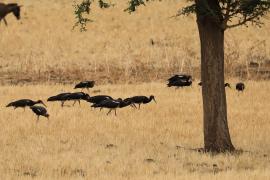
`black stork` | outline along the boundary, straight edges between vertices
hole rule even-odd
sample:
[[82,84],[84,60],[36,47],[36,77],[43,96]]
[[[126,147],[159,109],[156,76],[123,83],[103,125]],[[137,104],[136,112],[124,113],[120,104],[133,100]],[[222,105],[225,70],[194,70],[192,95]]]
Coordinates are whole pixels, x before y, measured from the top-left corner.
[[177,88],[187,86],[191,86],[192,84],[192,77],[189,75],[181,74],[183,75],[175,75],[171,77],[167,80],[168,82],[167,86],[169,87],[174,86]]
[[236,84],[236,90],[240,92],[243,92],[245,88],[245,84],[241,82],[240,82]]
[[18,21],[20,18],[20,8],[23,6],[20,6],[16,3],[10,3],[8,4],[0,3],[0,23],[2,19],[3,19],[6,26],[7,26],[7,22],[5,18],[6,15],[12,12],[13,14],[17,19]]
[[46,106],[43,102],[42,100],[32,101],[34,100],[26,99],[21,99],[10,103],[7,105],[5,106],[8,107],[14,107],[15,110],[16,108],[20,107],[25,109],[26,106],[34,106],[36,104],[43,104],[46,108]]
[[87,101],[94,104],[98,104],[105,100],[109,100],[107,99],[112,100],[114,99],[110,96],[106,95],[97,95],[95,96],[91,96],[90,99],[89,97]]
[[107,99],[97,104],[94,104],[90,107],[99,108],[106,108],[110,109],[107,114],[107,115],[111,113],[112,109],[113,110],[115,111],[115,115],[116,117],[116,109],[120,107],[120,104],[123,100],[120,98],[116,100],[112,99]]
[[86,88],[89,92],[89,88],[93,88],[95,84],[95,81],[83,81],[75,85],[74,89],[80,88],[82,89]]
[[[224,87],[228,87],[231,88],[230,84],[229,83],[225,83],[224,86]],[[202,86],[202,82],[199,82],[198,85],[201,86]]]
[[142,104],[146,104],[152,101],[153,100],[156,104],[156,102],[155,98],[152,94],[149,98],[145,96],[134,96],[129,98],[132,103],[135,104],[139,104],[139,108],[140,110],[140,105]]
[[68,99],[68,96],[72,93],[66,92],[68,93],[61,93],[59,94],[48,98],[47,101],[61,101],[61,105],[63,108],[65,101],[69,100]]
[[45,108],[41,106],[30,106],[31,110],[37,115],[37,123],[39,119],[39,116],[43,116],[47,118],[48,119],[49,118],[49,114],[47,112],[46,108]]
[[179,75],[175,75],[171,77],[166,81],[170,81],[168,82],[173,81],[175,81],[181,79],[187,80],[187,82],[190,78],[191,79],[193,78],[189,75],[183,74],[177,74]]
[[76,102],[79,102],[80,105],[80,100],[86,100],[86,101],[90,98],[89,94],[87,94],[83,92],[76,92],[74,93],[70,93],[70,94],[66,96],[66,100],[72,100],[74,101],[73,106],[74,106]]
[[130,106],[137,109],[136,105],[134,104],[131,98],[128,98],[124,99],[121,103],[120,108],[123,107]]

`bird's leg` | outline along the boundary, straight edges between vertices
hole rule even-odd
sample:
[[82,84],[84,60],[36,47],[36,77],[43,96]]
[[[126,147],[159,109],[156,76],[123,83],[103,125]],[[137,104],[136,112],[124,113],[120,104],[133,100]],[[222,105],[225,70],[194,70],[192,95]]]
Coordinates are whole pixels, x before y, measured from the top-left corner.
[[61,101],[61,107],[65,106],[64,105],[64,101]]
[[24,113],[25,111],[25,106],[24,108]]
[[111,113],[110,112],[113,110],[111,108],[108,113],[107,114],[107,115]]
[[116,108],[114,109],[115,113],[115,116],[117,116],[116,112]]
[[139,104],[139,108],[140,110],[140,105],[142,104]]
[[137,108],[134,104],[130,104],[130,105],[132,108],[136,108],[137,110]]
[[87,88],[88,93],[89,92],[89,88]]
[[6,19],[4,17],[3,19],[6,26],[8,25]]
[[73,107],[76,103],[76,100],[74,100]]
[[80,100],[78,100],[79,104],[80,106]]
[[39,114],[37,117],[36,125],[38,123],[39,119]]
[[101,106],[100,111],[103,109]]

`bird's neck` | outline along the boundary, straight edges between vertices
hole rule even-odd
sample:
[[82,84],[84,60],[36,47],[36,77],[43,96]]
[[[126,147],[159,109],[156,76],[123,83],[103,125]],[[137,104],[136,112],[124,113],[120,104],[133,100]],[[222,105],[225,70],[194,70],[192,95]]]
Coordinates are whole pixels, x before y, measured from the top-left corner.
[[34,105],[35,104],[41,103],[38,101],[34,101]]
[[147,97],[147,102],[151,102],[153,99],[153,97],[149,97],[148,99]]

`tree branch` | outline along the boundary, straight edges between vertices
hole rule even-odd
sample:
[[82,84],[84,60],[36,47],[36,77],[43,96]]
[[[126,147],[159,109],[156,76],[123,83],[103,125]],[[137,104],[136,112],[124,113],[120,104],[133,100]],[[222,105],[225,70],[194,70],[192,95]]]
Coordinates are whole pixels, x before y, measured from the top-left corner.
[[[247,18],[248,17],[244,16],[243,20],[236,24],[228,25],[227,24],[226,29],[233,28],[239,26],[244,25],[248,22],[251,22],[255,19],[260,17],[258,16],[260,16],[264,15],[265,11],[261,11],[252,16]],[[256,23],[261,23],[257,21],[256,21]]]

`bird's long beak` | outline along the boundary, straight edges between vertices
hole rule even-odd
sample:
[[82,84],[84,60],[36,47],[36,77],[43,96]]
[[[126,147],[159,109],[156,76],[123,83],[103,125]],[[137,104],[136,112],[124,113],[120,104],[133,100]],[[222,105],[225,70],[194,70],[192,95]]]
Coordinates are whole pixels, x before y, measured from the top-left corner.
[[157,103],[154,97],[153,99],[155,103]]

